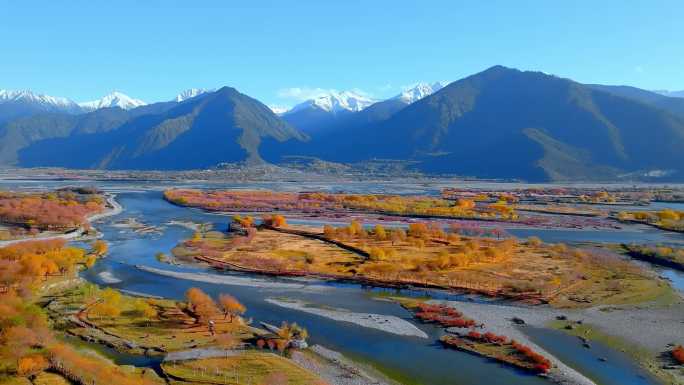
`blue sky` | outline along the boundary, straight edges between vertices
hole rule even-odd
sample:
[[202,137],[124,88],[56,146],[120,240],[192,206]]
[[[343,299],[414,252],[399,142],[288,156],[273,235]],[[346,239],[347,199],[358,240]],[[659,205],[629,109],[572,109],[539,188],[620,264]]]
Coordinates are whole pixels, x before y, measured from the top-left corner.
[[29,1],[0,0],[0,89],[27,89],[81,101],[98,98],[115,89],[150,102],[170,99],[181,90],[192,87],[212,88],[229,85],[268,104],[291,105],[318,89],[357,89],[377,98],[395,95],[403,87],[419,81],[455,80],[497,64],[546,72],[584,82],[632,85],[649,89],[684,90],[684,2],[680,1],[403,1],[399,0],[291,1]]

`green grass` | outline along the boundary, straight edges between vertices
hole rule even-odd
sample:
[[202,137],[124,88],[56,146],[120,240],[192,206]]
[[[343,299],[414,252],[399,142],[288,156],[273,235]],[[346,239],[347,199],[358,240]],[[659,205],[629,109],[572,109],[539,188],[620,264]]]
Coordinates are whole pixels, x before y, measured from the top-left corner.
[[[122,294],[119,306],[121,313],[118,317],[99,317],[90,313],[88,319],[94,325],[119,339],[133,342],[140,346],[148,348],[162,348],[167,351],[182,350],[195,346],[199,347],[216,344],[216,336],[212,336],[205,324],[199,325],[194,323],[194,319],[183,313],[176,301],[152,299],[148,302],[157,310],[157,316],[149,319],[135,311],[135,305],[137,301],[149,301],[128,296]],[[57,298],[59,306],[58,315],[53,317],[59,320],[61,315],[76,311],[83,303],[91,303],[98,295],[99,291],[95,288],[82,287],[71,291],[66,295]],[[216,329],[218,334],[229,333],[239,339],[249,338],[253,335],[246,326],[239,321],[229,322],[218,316],[216,320]],[[89,328],[73,328],[69,330],[74,334],[86,336],[95,332]]]
[[354,365],[365,370],[370,374],[384,379],[384,380],[392,385],[427,385],[414,378],[408,376],[400,370],[394,367],[390,367],[374,361],[369,360],[359,355],[349,352],[343,352],[344,356],[354,362]]
[[162,367],[165,373],[183,381],[200,383],[233,385],[250,383],[251,384],[259,384],[271,382],[275,383],[278,376],[284,385],[314,385],[318,383],[322,383],[321,379],[287,359],[272,353],[252,351],[245,351],[226,358],[212,358],[174,363],[164,363]]

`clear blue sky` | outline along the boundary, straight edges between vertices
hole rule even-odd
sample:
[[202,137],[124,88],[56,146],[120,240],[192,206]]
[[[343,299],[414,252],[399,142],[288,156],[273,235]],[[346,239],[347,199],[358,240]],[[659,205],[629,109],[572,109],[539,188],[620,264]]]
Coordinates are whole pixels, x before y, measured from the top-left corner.
[[[184,88],[230,85],[269,104],[290,105],[311,89],[359,89],[377,98],[397,94],[401,87],[419,81],[454,80],[498,64],[524,69],[539,70],[584,82],[632,85],[649,89],[684,90],[684,1],[605,1],[383,1],[328,0],[264,1],[20,1],[0,0],[0,88],[31,90],[81,101],[97,98],[115,89],[148,101],[168,100]],[[287,92],[292,88],[301,88],[301,92]]]

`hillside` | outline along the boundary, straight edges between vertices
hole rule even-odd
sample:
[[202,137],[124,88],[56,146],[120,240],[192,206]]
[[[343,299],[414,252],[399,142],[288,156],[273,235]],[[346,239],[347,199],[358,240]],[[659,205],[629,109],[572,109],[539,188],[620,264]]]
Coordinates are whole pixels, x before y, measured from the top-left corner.
[[130,119],[143,115],[160,112],[172,107],[175,103],[158,103],[129,110],[125,110],[118,108],[106,108],[83,114],[76,115],[61,113],[44,113],[12,120],[0,126],[0,165],[19,165],[18,152],[36,142],[47,139],[68,137],[74,135],[92,134],[106,132],[119,127]]
[[[238,92],[234,88],[225,87],[217,91],[190,99],[165,111],[141,115],[127,121],[115,129],[96,133],[74,132],[68,136],[38,141],[19,152],[19,164],[23,166],[59,166],[75,168],[145,169],[193,169],[210,167],[222,162],[236,162],[241,161],[260,162],[259,146],[262,138],[271,138],[276,144],[292,140],[305,140],[306,137],[276,116],[263,104]],[[69,156],[78,152],[78,157]]]
[[393,98],[351,111],[341,107],[350,103],[310,103],[280,117],[260,102],[227,87],[179,102],[158,103],[132,109],[106,108],[82,115],[42,114],[13,120],[0,126],[0,164],[18,166],[57,166],[78,168],[183,170],[209,168],[221,163],[245,162],[252,164],[265,161],[278,164],[299,159],[321,165],[315,159],[334,163],[383,164],[431,173],[536,181],[559,180],[684,180],[684,118],[677,116],[678,99],[630,87],[586,85],[538,72],[528,72],[497,66],[448,85],[409,104],[399,98]]
[[418,169],[432,173],[450,173],[492,178],[515,178],[534,181],[551,180],[579,180],[615,179],[625,174],[637,175],[655,171],[681,179],[684,165],[684,121],[659,108],[605,92],[568,80],[536,72],[525,72],[498,66],[448,85],[438,92],[412,104],[383,121],[334,131],[314,139],[307,145],[292,149],[292,153],[282,153],[273,155],[308,155],[331,161],[354,162],[377,158],[419,160]]
[[634,87],[625,86],[599,85],[593,84],[589,86],[595,89],[638,101],[660,108],[680,117],[684,119],[684,98],[678,97],[670,97],[654,92],[648,91]]

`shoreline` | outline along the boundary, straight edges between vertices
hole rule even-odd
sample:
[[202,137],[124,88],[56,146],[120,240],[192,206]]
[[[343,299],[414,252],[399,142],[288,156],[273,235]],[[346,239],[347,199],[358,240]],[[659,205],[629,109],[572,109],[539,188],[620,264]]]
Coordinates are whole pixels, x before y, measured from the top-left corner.
[[[509,320],[514,317],[517,317],[521,310],[526,309],[521,307],[515,307],[504,305],[484,305],[451,301],[427,301],[431,304],[440,304],[452,307],[463,313],[465,317],[477,320],[485,325],[485,329],[496,334],[500,334],[529,346],[535,351],[543,355],[552,362],[553,368],[545,375],[552,381],[557,384],[594,385],[599,385],[576,370],[568,366],[553,355],[532,341],[526,334],[516,327]],[[544,311],[544,309],[534,309],[534,316],[540,319],[549,317],[553,317],[550,313],[555,311]],[[535,324],[527,320],[532,317],[532,310],[530,314],[526,314],[523,318],[526,323]]]
[[359,326],[379,330],[388,333],[404,336],[423,338],[428,338],[428,335],[416,326],[407,321],[395,316],[370,313],[361,313],[353,312],[342,309],[331,309],[309,306],[308,303],[298,300],[281,300],[272,298],[268,298],[263,301],[274,305],[315,315],[341,322],[352,323]]
[[312,372],[327,381],[332,385],[402,385],[397,382],[390,379],[376,369],[351,360],[338,352],[327,348],[321,345],[313,345],[308,350],[294,352],[291,358],[294,362],[303,368]]
[[231,275],[223,275],[195,272],[185,272],[160,269],[142,265],[135,265],[135,268],[142,271],[168,277],[206,283],[240,286],[248,286],[258,288],[280,290],[305,290],[321,292],[329,290],[323,285],[282,282],[275,282],[248,277],[242,277]]
[[[668,306],[649,304],[621,306],[602,306],[585,309],[555,309],[547,307],[530,307],[493,304],[482,304],[452,301],[431,300],[427,303],[442,304],[454,307],[467,316],[485,324],[485,328],[489,331],[507,336],[532,347],[551,360],[556,367],[549,373],[549,377],[554,377],[563,384],[582,378],[588,379],[576,370],[571,368],[532,341],[525,332],[524,327],[519,327],[510,320],[515,317],[524,320],[526,325],[542,328],[548,328],[553,324],[559,322],[557,317],[563,316],[570,320],[582,321],[580,326],[596,329],[596,340],[600,341],[599,334],[609,336],[641,350],[649,352],[651,359],[645,359],[623,348],[609,347],[627,353],[635,364],[644,370],[661,379],[660,365],[654,363],[661,352],[668,350],[668,343],[684,344],[684,336],[677,332],[682,329],[682,319],[684,319],[684,302]],[[643,333],[643,325],[649,325],[649,333]],[[590,340],[592,336],[582,336]]]
[[302,271],[284,271],[280,272],[263,270],[241,266],[228,262],[209,257],[196,256],[192,257],[198,262],[205,263],[215,270],[224,270],[259,275],[276,278],[295,278],[297,277],[315,280],[326,280],[341,283],[347,283],[378,288],[417,290],[433,290],[442,291],[452,294],[468,294],[479,295],[494,299],[505,299],[514,301],[539,300],[539,298],[531,297],[526,294],[510,294],[483,289],[462,286],[458,287],[450,287],[429,283],[420,283],[413,281],[389,281],[376,278],[352,276],[340,276],[332,274],[318,273]]

